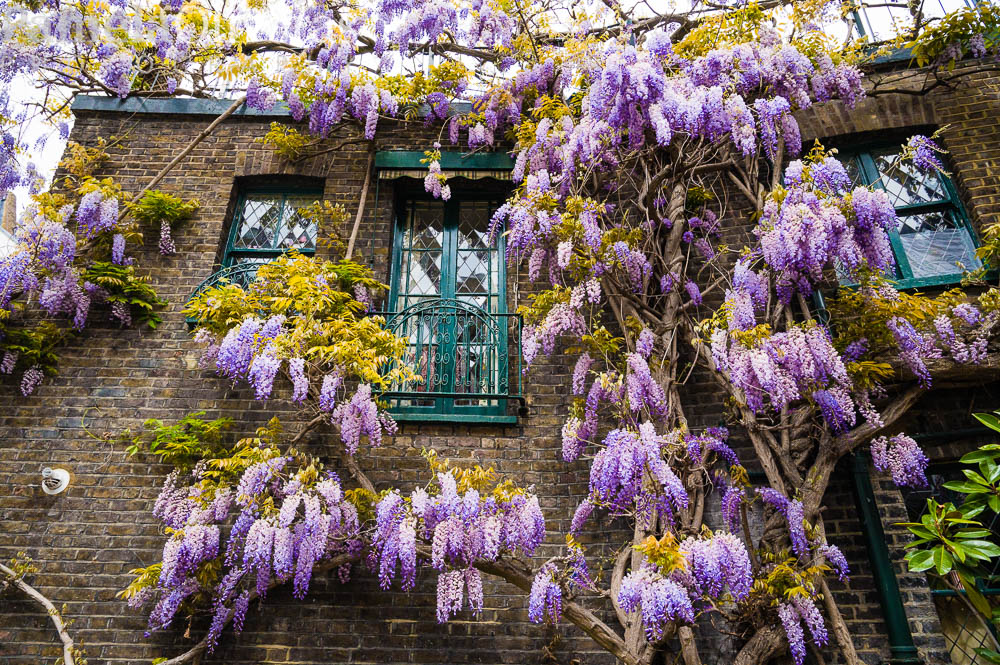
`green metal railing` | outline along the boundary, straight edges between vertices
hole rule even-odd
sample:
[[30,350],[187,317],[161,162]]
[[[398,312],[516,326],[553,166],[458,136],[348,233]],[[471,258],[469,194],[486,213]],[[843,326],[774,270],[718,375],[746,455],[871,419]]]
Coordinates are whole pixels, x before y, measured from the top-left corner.
[[[261,263],[248,262],[226,267],[214,273],[200,283],[188,297],[185,302],[189,303],[199,295],[210,288],[226,284],[235,284],[245,288],[254,281]],[[193,317],[187,317],[188,326],[192,326],[198,321]]]
[[214,273],[200,283],[190,295],[186,301],[189,302],[203,292],[211,288],[225,284],[235,284],[245,288],[254,281],[257,272],[262,264],[248,262],[226,267]]
[[[519,415],[527,415],[522,389],[521,336],[523,320],[520,314],[491,313],[473,304],[456,299],[427,298],[399,312],[374,312],[385,318],[387,329],[408,342],[404,362],[418,375],[418,380],[409,384],[396,384],[380,396],[390,403],[392,414],[399,420],[435,420],[439,421],[513,423],[518,417],[507,413],[508,401],[519,403]],[[188,302],[207,289],[222,284],[236,284],[245,287],[252,283],[261,264],[245,263],[219,270],[201,283],[188,298]],[[189,317],[188,324],[197,322]]]
[[507,416],[507,402],[513,400],[524,406],[521,378],[521,339],[522,319],[519,314],[491,313],[471,303],[449,298],[428,298],[397,312],[384,312],[388,329],[408,342],[405,362],[419,377],[418,382],[392,386],[382,397],[390,401],[392,415],[403,420],[436,420],[460,422],[515,422],[516,416]]

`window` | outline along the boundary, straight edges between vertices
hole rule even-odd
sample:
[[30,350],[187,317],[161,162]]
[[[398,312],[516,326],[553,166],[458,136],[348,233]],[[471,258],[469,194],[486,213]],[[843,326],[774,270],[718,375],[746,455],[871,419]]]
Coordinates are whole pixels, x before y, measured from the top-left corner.
[[244,193],[239,199],[231,228],[222,263],[223,268],[268,262],[290,249],[296,249],[304,254],[313,254],[315,250],[317,230],[315,222],[302,216],[300,211],[322,197],[322,190],[252,190]]
[[[935,581],[932,594],[950,656],[953,665],[970,665],[983,661],[974,650],[981,647],[993,648],[989,633],[995,629],[985,624],[978,616],[969,611],[962,599],[953,591]],[[944,483],[965,478],[962,472],[963,465],[952,463],[936,463],[927,468],[928,489],[906,490],[904,497],[909,520],[916,522],[926,509],[926,500],[933,497],[940,503],[950,502],[960,506],[965,495],[945,489]],[[986,595],[999,595],[1000,589],[994,584],[986,585],[984,580],[977,586]],[[983,524],[1000,538],[1000,518],[994,515],[992,522]],[[1000,573],[1000,562],[994,567],[993,574]]]
[[[317,226],[314,220],[306,219],[300,211],[322,197],[322,188],[301,189],[249,189],[239,197],[224,249],[221,269],[205,279],[188,297],[189,301],[205,290],[224,283],[246,286],[253,282],[259,265],[272,261],[286,251],[294,248],[307,256],[315,253]],[[196,319],[188,318],[188,324],[193,325]]]
[[848,155],[844,161],[854,182],[873,186],[886,192],[895,207],[899,223],[897,230],[890,233],[890,239],[897,262],[896,277],[901,288],[958,283],[964,271],[977,269],[982,266],[975,254],[976,245],[974,233],[950,179],[942,173],[924,173],[908,162],[897,163],[899,148],[880,148]]
[[430,198],[419,186],[412,189],[402,183],[397,199],[388,323],[393,332],[409,341],[407,364],[422,378],[419,383],[398,387],[388,394],[393,415],[403,420],[485,421],[511,422],[505,411],[510,382],[509,344],[518,331],[519,318],[506,312],[506,292],[502,236],[490,242],[489,225],[494,211],[503,203],[507,193],[481,185],[465,188],[453,183],[453,197],[447,202]]

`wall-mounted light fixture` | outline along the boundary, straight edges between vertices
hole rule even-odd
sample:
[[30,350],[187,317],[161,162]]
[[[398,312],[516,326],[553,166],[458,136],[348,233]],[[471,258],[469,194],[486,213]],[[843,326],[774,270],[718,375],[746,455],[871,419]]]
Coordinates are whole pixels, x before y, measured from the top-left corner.
[[41,487],[46,494],[55,495],[62,493],[68,487],[70,480],[70,474],[66,469],[46,467],[42,471],[42,480]]

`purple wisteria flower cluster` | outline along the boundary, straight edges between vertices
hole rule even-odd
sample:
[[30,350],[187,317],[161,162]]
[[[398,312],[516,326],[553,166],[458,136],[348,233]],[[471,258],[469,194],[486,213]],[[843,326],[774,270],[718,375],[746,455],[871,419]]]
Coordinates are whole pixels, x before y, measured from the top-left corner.
[[896,263],[887,234],[896,227],[895,209],[885,192],[860,188],[850,189],[851,181],[842,164],[831,155],[819,161],[806,163],[797,160],[789,165],[785,178],[786,190],[779,196],[772,196],[765,204],[757,231],[764,259],[769,268],[775,272],[777,293],[786,304],[796,292],[809,297],[833,265],[851,277],[864,267],[877,272],[889,271]]
[[931,173],[944,170],[944,166],[937,154],[943,152],[934,141],[923,135],[913,135],[906,144],[907,151],[911,156],[915,166],[920,169]]
[[420,487],[406,499],[396,490],[381,498],[376,508],[376,530],[372,540],[373,556],[382,588],[389,588],[398,571],[403,589],[411,589],[415,585],[419,543],[430,543],[430,566],[439,571],[437,618],[442,623],[463,608],[463,598],[467,598],[469,609],[478,613],[483,604],[481,579],[475,564],[480,561],[495,561],[504,554],[520,553],[530,557],[545,538],[545,522],[536,496],[529,491],[498,492],[482,495],[475,488],[459,493],[455,475],[449,472],[439,472],[430,492]]
[[[244,470],[235,488],[215,481],[203,462],[194,468],[189,484],[182,484],[177,470],[169,475],[154,506],[154,513],[168,529],[169,538],[164,545],[159,578],[129,600],[134,608],[156,597],[149,619],[149,632],[169,627],[183,603],[196,594],[208,594],[212,597],[213,619],[207,638],[209,652],[213,650],[226,621],[231,617],[238,632],[251,597],[263,597],[272,586],[291,581],[296,599],[306,595],[315,565],[335,554],[360,552],[359,523],[356,507],[347,500],[338,479],[330,473],[306,483],[309,473],[284,474],[292,459],[276,455],[253,464]],[[201,581],[206,566],[221,566],[218,583],[205,587]],[[231,524],[226,536],[223,528]]]
[[[13,310],[13,301],[18,298],[35,299],[39,308],[49,317],[66,317],[75,331],[83,330],[89,320],[94,305],[108,301],[109,291],[84,278],[85,261],[96,262],[104,251],[112,265],[128,266],[133,260],[125,255],[125,240],[116,196],[108,196],[101,190],[93,190],[83,196],[75,206],[69,202],[53,213],[35,204],[29,205],[18,220],[13,251],[0,258],[0,318],[8,318]],[[42,380],[43,372],[39,367],[22,365],[28,374],[22,378],[21,390],[24,395],[30,395]],[[131,310],[126,302],[116,301],[110,313],[111,319],[120,321],[124,325],[131,325]],[[83,253],[79,241],[90,241],[94,245],[89,252]]]
[[748,598],[754,579],[750,557],[742,540],[733,534],[717,533],[708,538],[687,538],[676,548],[686,561],[686,565],[665,573],[650,564],[631,572],[623,579],[617,600],[625,612],[639,611],[648,640],[654,641],[662,637],[665,628],[669,622],[694,623],[698,612],[711,609],[712,601],[728,599],[738,602]]
[[788,640],[791,653],[796,665],[802,665],[806,655],[805,633],[803,628],[803,624],[808,628],[811,639],[816,646],[824,646],[828,640],[828,634],[822,615],[811,598],[800,596],[794,596],[787,602],[779,602],[777,613]]
[[926,470],[929,460],[916,441],[911,437],[901,434],[890,437],[880,436],[871,442],[871,451],[873,463],[877,470],[889,473],[896,484],[901,487],[909,487],[920,488],[927,486]]
[[[540,119],[532,138],[519,144],[513,177],[525,187],[495,213],[493,227],[508,227],[507,260],[531,257],[531,275],[537,276],[544,260],[558,267],[567,247],[587,257],[597,273],[616,269],[635,291],[642,290],[651,278],[675,286],[684,282],[655,274],[646,253],[630,242],[604,239],[617,228],[601,229],[609,211],[607,205],[575,195],[578,168],[608,170],[619,164],[618,152],[653,142],[664,147],[681,137],[712,142],[728,138],[745,155],[755,154],[761,142],[767,154],[773,157],[780,139],[793,155],[801,149],[801,139],[792,111],[837,96],[852,104],[863,95],[858,71],[843,63],[835,65],[827,56],[812,60],[773,34],[757,43],[715,50],[703,56],[684,58],[674,52],[667,31],[655,30],[647,34],[645,48],[611,41],[595,47],[578,61],[562,63],[562,74],[550,60],[517,78],[513,86],[513,104],[517,106],[524,81],[530,79],[534,89],[559,96],[571,73],[580,72],[589,80],[580,118]],[[825,172],[840,167],[837,163],[818,166],[817,189],[810,178],[801,196],[793,196],[787,210],[776,209],[772,215],[792,232],[804,236],[815,227],[835,235],[821,240],[828,245],[853,245],[842,249],[856,264],[865,251],[865,230],[847,229],[839,205],[823,203],[812,191],[843,185],[843,169],[824,180]],[[706,260],[715,257],[710,239],[719,231],[716,216],[708,210],[688,220],[684,238]],[[507,106],[491,115],[486,125],[495,133],[511,102],[511,95],[494,94],[482,102],[487,109],[502,98]],[[793,267],[789,259],[789,285],[804,274],[814,275],[813,265]],[[691,300],[700,305],[701,294],[692,283],[688,289]],[[823,261],[831,246],[811,248]],[[575,214],[569,219],[559,214],[560,203]],[[663,227],[668,229],[685,220],[663,219]],[[551,270],[553,284],[560,283],[563,275]],[[567,239],[566,232],[571,227],[579,236]]]
[[[303,358],[297,356],[286,359],[280,348],[287,348],[285,337],[290,333],[285,315],[277,314],[263,320],[251,316],[229,329],[221,338],[204,328],[199,330],[197,341],[204,344],[202,366],[213,365],[219,374],[228,378],[235,383],[244,380],[254,389],[256,400],[267,400],[271,396],[276,378],[284,366],[292,383],[292,400],[302,403],[310,393],[310,381]],[[319,409],[329,414],[331,421],[339,425],[342,441],[350,455],[355,454],[364,436],[374,448],[381,444],[384,432],[393,435],[396,431],[396,424],[388,414],[379,411],[370,384],[362,383],[348,397],[341,370],[336,369],[322,377],[317,397]]]
[[992,311],[984,315],[978,307],[970,303],[963,303],[953,307],[950,313],[943,313],[934,318],[930,329],[919,330],[909,321],[901,316],[895,316],[888,320],[886,325],[897,345],[900,359],[926,388],[931,386],[931,376],[926,361],[947,357],[961,364],[980,364],[986,361],[988,341],[1000,320],[1000,313]]
[[767,405],[777,411],[800,399],[813,399],[820,407],[825,420],[837,432],[843,431],[856,423],[856,405],[851,392],[853,385],[841,356],[834,347],[828,330],[823,326],[814,324],[793,325],[786,331],[765,336],[757,342],[747,340],[746,336],[719,329],[712,335],[712,353],[718,370],[728,372],[731,382],[742,391],[751,410],[759,412]]
[[667,517],[673,515],[674,511],[688,508],[689,497],[682,481],[670,467],[664,457],[664,447],[669,439],[658,435],[653,424],[646,422],[639,426],[638,431],[619,429],[610,431],[603,442],[603,447],[594,458],[590,472],[590,501],[605,508],[613,515],[650,511],[654,507]]

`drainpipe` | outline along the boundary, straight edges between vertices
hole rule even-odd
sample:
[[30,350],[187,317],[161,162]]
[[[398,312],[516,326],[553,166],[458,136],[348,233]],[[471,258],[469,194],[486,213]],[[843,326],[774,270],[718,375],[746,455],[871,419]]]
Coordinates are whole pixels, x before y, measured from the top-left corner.
[[874,575],[874,579],[888,633],[890,654],[888,665],[915,665],[923,663],[914,644],[893,568],[872,487],[867,455],[853,453],[853,475],[855,495],[862,524],[862,529]]

